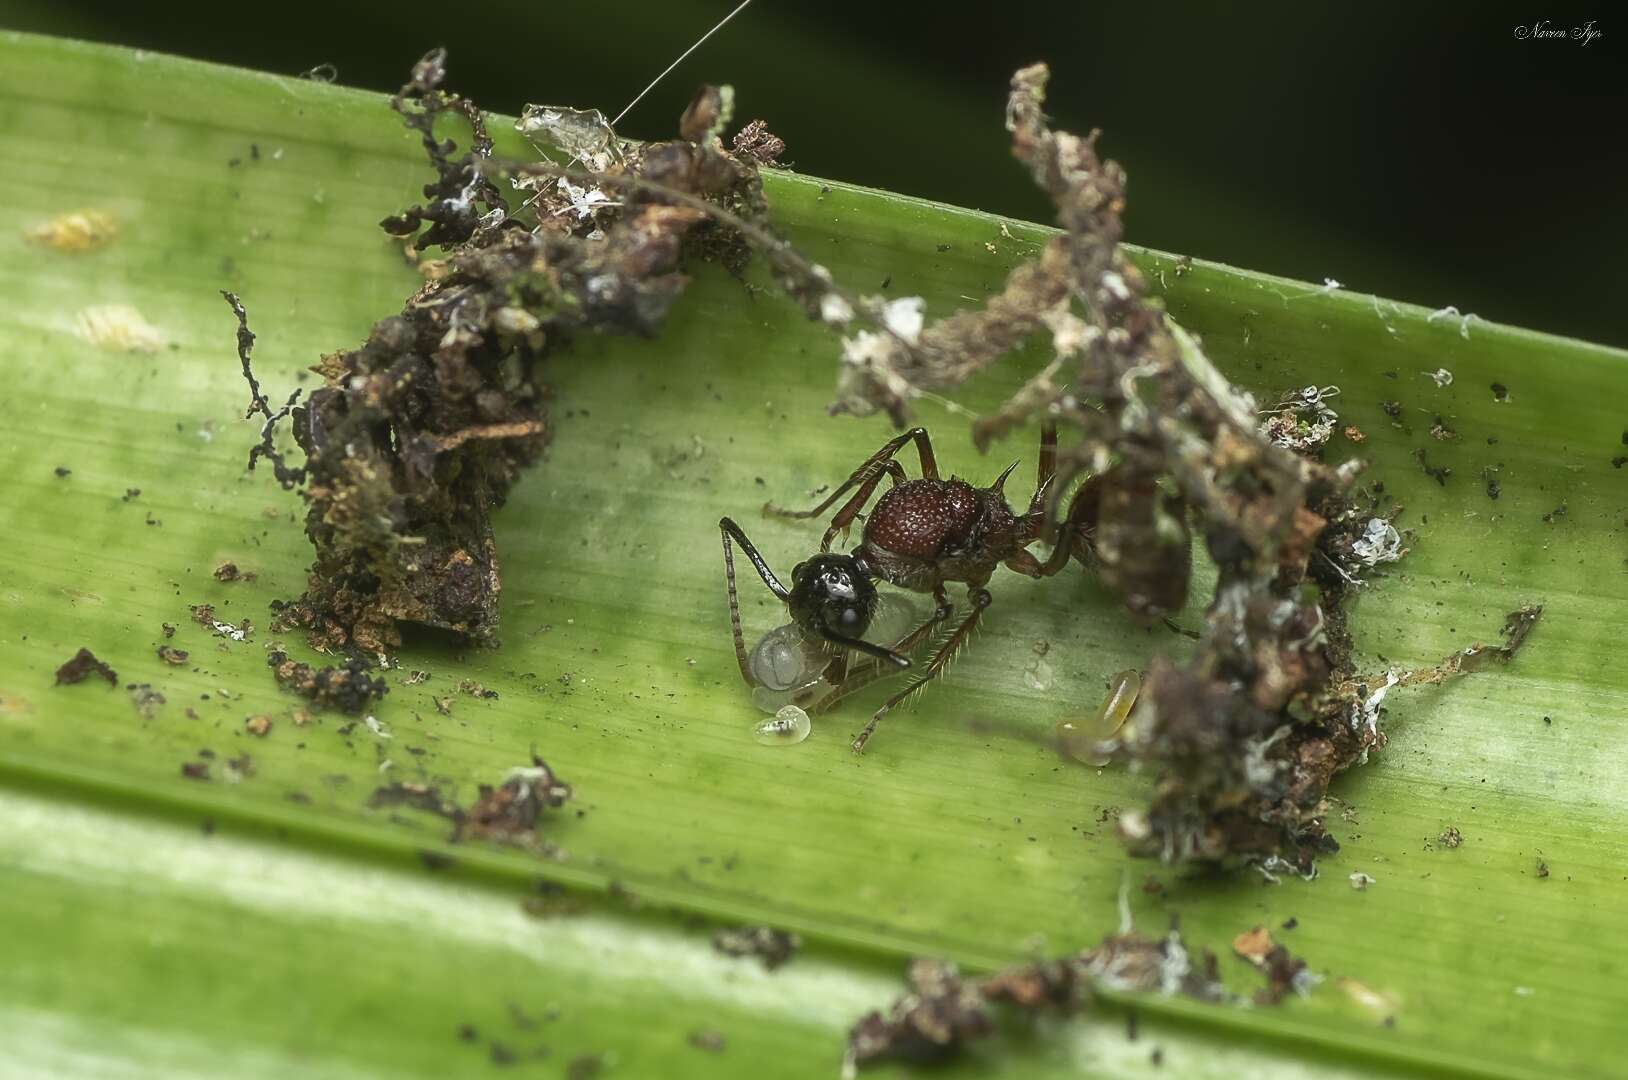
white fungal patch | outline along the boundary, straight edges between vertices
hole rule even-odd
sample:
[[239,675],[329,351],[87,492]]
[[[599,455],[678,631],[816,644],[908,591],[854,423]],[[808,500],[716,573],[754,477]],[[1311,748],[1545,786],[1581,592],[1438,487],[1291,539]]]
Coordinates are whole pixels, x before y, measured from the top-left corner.
[[1360,891],[1366,891],[1371,885],[1376,883],[1377,879],[1365,873],[1359,871],[1351,873],[1348,879],[1353,889]]
[[159,331],[148,322],[137,309],[129,305],[115,304],[86,307],[77,314],[75,322],[75,333],[84,340],[99,348],[114,351],[153,353],[163,344]]
[[1444,388],[1452,384],[1454,376],[1450,371],[1444,368],[1439,368],[1434,372],[1427,373],[1439,388]]
[[888,330],[908,343],[914,345],[918,340],[924,324],[924,299],[918,296],[900,298],[889,302],[883,307],[883,320]]
[[383,739],[390,739],[394,737],[383,726],[376,716],[369,714],[363,718],[363,722],[370,732],[377,737]]

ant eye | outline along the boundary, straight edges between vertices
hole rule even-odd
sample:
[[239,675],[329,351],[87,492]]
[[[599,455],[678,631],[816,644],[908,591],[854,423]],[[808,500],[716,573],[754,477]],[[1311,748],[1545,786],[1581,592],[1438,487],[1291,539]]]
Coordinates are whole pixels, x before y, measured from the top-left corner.
[[806,561],[797,563],[792,570],[791,575],[794,580],[800,577],[807,563]]

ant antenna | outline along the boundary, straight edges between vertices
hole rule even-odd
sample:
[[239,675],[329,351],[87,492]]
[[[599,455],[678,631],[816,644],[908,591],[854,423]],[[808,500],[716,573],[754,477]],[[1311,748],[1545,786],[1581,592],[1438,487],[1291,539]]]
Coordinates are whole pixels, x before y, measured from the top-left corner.
[[665,69],[628,104],[610,123],[613,128],[659,83],[701,45],[743,10],[751,4],[753,0],[743,0],[740,4],[704,34]]

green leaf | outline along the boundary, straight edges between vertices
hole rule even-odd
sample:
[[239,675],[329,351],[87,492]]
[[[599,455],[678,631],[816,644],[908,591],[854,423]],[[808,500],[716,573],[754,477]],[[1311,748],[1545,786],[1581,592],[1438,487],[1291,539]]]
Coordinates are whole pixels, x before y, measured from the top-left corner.
[[[742,518],[776,567],[807,554],[818,532],[753,513],[840,479],[889,434],[881,422],[827,419],[837,343],[784,300],[703,268],[658,341],[584,338],[547,361],[557,391],[552,449],[496,518],[505,576],[502,648],[468,652],[428,638],[409,643],[377,718],[388,738],[329,714],[301,727],[264,665],[269,601],[298,594],[309,557],[296,499],[242,465],[254,439],[220,287],[243,295],[259,337],[259,376],[284,395],[321,354],[357,342],[417,281],[376,221],[413,200],[425,174],[417,146],[375,95],[130,52],[8,34],[0,43],[0,153],[9,198],[0,207],[0,353],[10,376],[0,442],[0,923],[11,930],[0,969],[0,1036],[25,1069],[86,1072],[133,1062],[152,1072],[444,1073],[549,1047],[548,1070],[605,1050],[624,1075],[831,1074],[849,1021],[892,996],[906,955],[939,954],[979,968],[1091,944],[1116,927],[1122,883],[1138,926],[1156,932],[1178,913],[1189,941],[1218,949],[1258,922],[1331,977],[1307,1000],[1260,1010],[1141,999],[1134,1042],[1118,1000],[1084,1020],[979,1046],[968,1070],[1152,1072],[1155,1045],[1172,1075],[1276,1075],[1339,1067],[1510,1076],[1608,1073],[1628,1048],[1621,1017],[1623,875],[1611,837],[1627,824],[1628,682],[1612,630],[1628,610],[1623,561],[1627,357],[1621,352],[1150,252],[1138,257],[1170,308],[1226,373],[1261,395],[1311,383],[1341,387],[1334,404],[1417,533],[1409,557],[1360,596],[1352,617],[1365,668],[1427,664],[1496,630],[1520,602],[1545,602],[1545,619],[1508,669],[1390,698],[1389,748],[1335,786],[1351,813],[1331,826],[1345,846],[1313,883],[1188,875],[1125,857],[1113,835],[1113,812],[1146,800],[1146,777],[1062,763],[1046,739],[1063,710],[1090,706],[1111,673],[1182,647],[1175,635],[1133,628],[1082,572],[1039,583],[1003,576],[978,645],[914,711],[888,719],[863,759],[846,749],[881,687],[820,718],[797,748],[760,748],[729,644],[716,520]],[[926,297],[930,316],[975,303],[1036,247],[1045,230],[886,194],[777,173],[766,182],[777,220],[799,247],[855,288]],[[561,856],[446,841],[444,821],[411,811],[369,808],[369,793],[390,780],[433,782],[467,800],[535,749],[578,791],[544,830]],[[696,918],[770,923],[805,935],[806,951],[775,974],[714,954]],[[972,451],[964,415],[924,404],[942,464],[979,480],[1034,452],[1031,436],[1015,436],[985,460]],[[160,335],[156,353],[113,352],[75,334],[84,308],[130,304]],[[25,241],[28,228],[82,207],[111,214],[119,233],[106,247],[68,255]],[[991,408],[1034,366],[1022,355],[965,389],[961,407]],[[53,671],[83,645],[118,670],[119,682],[53,686]],[[567,886],[584,910],[535,920],[519,913],[540,880]],[[189,617],[199,603],[259,627],[245,643],[218,637]],[[749,589],[745,616],[754,634],[779,621],[767,597]],[[165,695],[150,719],[133,707],[130,683]],[[1419,447],[1453,474],[1438,486],[1412,456]],[[721,1056],[687,1044],[700,1029],[726,1035]],[[213,579],[223,560],[259,574],[254,582]],[[1046,641],[1050,688],[1025,673]],[[494,701],[458,693],[465,678],[499,691]],[[162,643],[191,653],[178,668],[156,657]],[[1465,836],[1456,850],[1433,842],[1451,824]],[[263,739],[243,727],[255,715],[274,718]],[[1459,438],[1430,438],[1438,414]],[[1224,957],[1238,987],[1254,976]],[[1370,989],[1364,1007],[1339,980]]]

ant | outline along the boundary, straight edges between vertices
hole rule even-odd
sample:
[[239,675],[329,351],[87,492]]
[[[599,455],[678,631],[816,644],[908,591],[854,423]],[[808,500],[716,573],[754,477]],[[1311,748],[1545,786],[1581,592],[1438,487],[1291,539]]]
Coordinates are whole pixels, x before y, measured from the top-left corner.
[[[789,589],[782,584],[738,525],[727,516],[720,521],[734,642],[743,677],[756,685],[741,632],[731,542],[739,544],[766,586],[788,607],[793,622],[809,640],[820,640],[835,654],[823,677],[833,689],[810,710],[818,711],[892,668],[899,671],[913,666],[908,653],[955,613],[944,588],[948,582],[965,583],[971,609],[933,654],[920,675],[886,701],[850,745],[860,753],[883,717],[938,676],[969,639],[993,599],[986,587],[998,565],[1037,579],[1060,573],[1072,554],[1086,560],[1101,492],[1100,477],[1086,482],[1076,494],[1059,532],[1048,522],[1047,495],[1056,473],[1056,429],[1049,423],[1042,428],[1037,485],[1026,512],[1017,515],[1007,503],[1002,488],[1018,462],[1013,462],[988,487],[976,487],[958,478],[941,479],[927,430],[919,426],[888,441],[820,504],[807,511],[789,511],[766,503],[764,514],[801,520],[821,515],[852,489],[853,493],[831,519],[817,554],[793,567]],[[911,591],[932,594],[937,606],[928,619],[890,648],[863,640],[878,604],[877,579]],[[857,519],[885,475],[893,482],[865,519],[859,545],[849,554],[831,553],[831,541]],[[919,456],[921,476],[910,480],[895,456],[913,441]],[[1030,544],[1056,536],[1054,549],[1044,563],[1027,550]],[[849,652],[866,657],[850,669]]]

